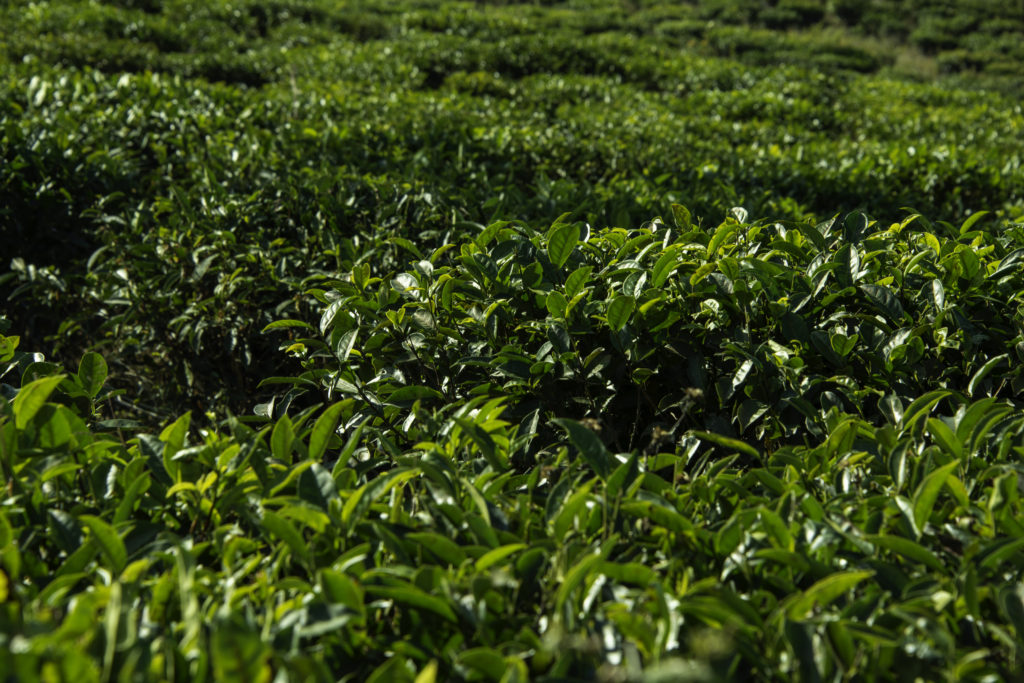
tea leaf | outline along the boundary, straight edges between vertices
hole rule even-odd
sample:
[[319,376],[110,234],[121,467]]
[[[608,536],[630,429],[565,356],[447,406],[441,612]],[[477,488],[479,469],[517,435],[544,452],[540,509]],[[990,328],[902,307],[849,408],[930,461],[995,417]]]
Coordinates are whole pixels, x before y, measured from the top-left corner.
[[619,295],[609,302],[607,310],[607,318],[609,327],[614,331],[618,331],[624,327],[631,315],[635,306],[635,300],[632,296],[626,295]]
[[575,248],[579,238],[579,230],[576,225],[570,224],[558,226],[556,225],[549,238],[547,247],[548,255],[551,261],[556,267],[560,268],[565,265]]
[[787,612],[788,618],[797,621],[803,620],[811,610],[817,607],[824,607],[848,592],[854,587],[873,576],[875,572],[867,571],[848,571],[833,574],[816,582],[788,605]]
[[586,462],[602,479],[607,479],[611,472],[612,466],[611,456],[598,436],[593,431],[577,421],[564,418],[557,418],[551,421],[565,430],[570,441]]
[[99,393],[107,377],[108,369],[105,359],[99,354],[92,352],[87,352],[81,359],[77,375],[80,383],[90,398],[95,398]]
[[90,530],[92,536],[115,575],[120,574],[127,564],[127,551],[123,541],[114,528],[100,518],[92,515],[80,515],[77,520]]
[[51,394],[64,379],[66,375],[53,375],[34,380],[19,390],[12,403],[16,429],[23,430],[43,406]]

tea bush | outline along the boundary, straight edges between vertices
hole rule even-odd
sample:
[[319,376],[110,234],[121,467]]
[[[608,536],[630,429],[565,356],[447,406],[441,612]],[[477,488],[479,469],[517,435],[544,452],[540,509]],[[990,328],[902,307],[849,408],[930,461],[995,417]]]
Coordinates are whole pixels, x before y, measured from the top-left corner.
[[0,671],[11,680],[544,680],[1013,679],[1019,675],[1024,613],[1021,507],[1024,215],[1017,7],[984,3],[550,2],[109,1],[2,4],[0,12],[0,294]]
[[6,337],[4,362],[22,386],[4,409],[2,459],[11,489],[4,509],[7,636],[23,639],[5,668],[25,674],[50,668],[88,676],[270,676],[275,670],[291,677],[459,678],[639,676],[644,663],[650,676],[858,676],[891,669],[933,679],[950,673],[1004,676],[1015,670],[1020,551],[1015,459],[1024,447],[1016,359],[989,350],[1021,347],[1017,306],[992,306],[994,289],[1020,291],[1022,229],[982,230],[981,215],[959,227],[930,225],[916,215],[884,228],[858,213],[821,225],[748,222],[742,212],[707,230],[677,206],[671,220],[628,232],[557,221],[545,234],[517,224],[494,223],[473,239],[426,254],[396,238],[410,268],[376,273],[365,263],[311,291],[325,306],[318,326],[287,318],[267,326],[306,367],[302,375],[264,380],[282,389],[253,428],[234,418],[192,440],[187,413],[158,434],[126,438],[133,424],[97,419],[107,367],[99,355],[87,354],[75,374],[17,351],[17,338]]

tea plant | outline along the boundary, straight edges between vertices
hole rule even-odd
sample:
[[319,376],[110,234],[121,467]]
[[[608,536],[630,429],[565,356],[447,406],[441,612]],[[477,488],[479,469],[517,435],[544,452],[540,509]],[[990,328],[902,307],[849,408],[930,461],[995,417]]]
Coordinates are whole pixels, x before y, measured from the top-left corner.
[[1005,4],[856,2],[524,3],[113,0],[3,4],[0,13],[0,294],[0,671],[13,680],[602,681],[844,679],[1011,680],[1019,676],[1024,612],[1021,498],[1024,247],[1018,10]]

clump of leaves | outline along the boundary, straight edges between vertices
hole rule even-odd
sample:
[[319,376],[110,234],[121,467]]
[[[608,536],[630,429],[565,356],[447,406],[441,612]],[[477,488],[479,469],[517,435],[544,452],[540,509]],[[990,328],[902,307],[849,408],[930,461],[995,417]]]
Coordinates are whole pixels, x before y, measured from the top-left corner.
[[[951,669],[1009,671],[1013,659],[982,663],[976,636],[995,646],[1005,613],[998,599],[978,611],[986,625],[965,641],[957,623],[972,612],[945,611],[980,573],[990,575],[1013,537],[971,494],[996,495],[998,472],[1020,445],[1024,418],[1016,401],[1018,376],[999,354],[978,362],[977,353],[1019,344],[1017,312],[985,305],[1020,276],[1020,226],[1007,225],[999,233],[976,230],[978,215],[957,229],[913,216],[884,228],[859,213],[821,224],[746,223],[743,210],[713,229],[703,229],[683,207],[674,207],[674,229],[657,220],[640,230],[596,230],[561,219],[543,234],[515,224],[494,223],[473,240],[426,255],[409,243],[413,268],[375,278],[366,265],[314,294],[325,303],[319,337],[293,337],[286,348],[306,358],[306,374],[267,380],[292,386],[263,414],[284,414],[292,403],[317,396],[332,402],[347,449],[392,474],[408,455],[502,480],[526,482],[516,500],[484,497],[489,520],[501,530],[555,541],[551,551],[588,537],[596,554],[565,570],[590,588],[590,605],[625,568],[594,576],[599,561],[644,568],[642,585],[659,578],[674,586],[694,580],[714,595],[691,612],[675,603],[662,615],[691,614],[669,630],[697,640],[700,628],[724,629],[738,654],[726,659],[728,671],[767,674],[783,654],[795,672],[832,676],[896,665],[930,676]],[[625,618],[635,603],[604,606],[623,640],[614,650],[652,656],[681,647],[679,641],[643,641],[644,628]],[[544,532],[515,524],[530,498],[552,525]],[[564,629],[588,629],[595,612],[556,612]],[[926,630],[901,631],[905,609],[925,616]],[[950,598],[925,605],[912,595],[919,583]],[[880,631],[861,631],[857,625],[871,613],[887,625]],[[648,573],[650,566],[682,568],[683,559],[699,573]],[[269,327],[299,333],[313,326],[287,319]],[[950,345],[961,350],[958,364],[928,360],[949,357]],[[785,634],[766,650],[760,640],[765,633]],[[993,539],[983,547],[963,545],[970,537]],[[988,336],[967,336],[985,320]],[[835,650],[842,653],[839,663],[821,664]]]
[[[412,268],[375,276],[368,262],[356,265],[345,279],[311,291],[324,305],[318,329],[300,320],[282,320],[267,327],[289,331],[288,351],[303,358],[308,371],[296,379],[270,378],[263,382],[292,384],[279,406],[309,392],[321,400],[351,397],[359,419],[384,427],[405,423],[412,407],[439,407],[476,396],[507,397],[511,416],[541,424],[556,416],[600,422],[605,442],[619,451],[658,447],[692,428],[754,439],[769,451],[782,444],[804,444],[826,436],[824,417],[832,407],[880,424],[928,391],[942,389],[970,398],[988,395],[1014,398],[1024,387],[1024,379],[1005,353],[1023,340],[1016,307],[995,305],[1005,291],[1020,291],[1024,230],[1013,224],[997,232],[976,229],[979,213],[960,226],[932,225],[916,214],[885,228],[858,212],[820,224],[746,222],[744,210],[710,230],[694,224],[686,208],[675,206],[674,228],[657,219],[639,230],[594,230],[565,216],[543,233],[515,223],[493,223],[474,239],[425,254],[407,239],[391,240],[409,252]],[[320,331],[321,337],[302,337],[303,331]]]
[[[5,483],[0,517],[1,637],[5,669],[31,679],[45,670],[72,671],[85,681],[118,672],[142,677],[225,676],[387,680],[644,677],[857,677],[898,669],[922,676],[1007,676],[1015,670],[1022,598],[1014,591],[1021,565],[1016,459],[1024,447],[1024,415],[1015,401],[1013,368],[964,356],[955,371],[928,376],[925,358],[958,333],[920,335],[922,348],[894,353],[901,326],[956,325],[960,333],[992,314],[982,293],[1017,279],[1017,225],[991,232],[937,225],[911,239],[917,217],[884,228],[857,214],[821,225],[748,222],[742,212],[709,230],[675,206],[672,228],[657,220],[637,230],[594,230],[564,218],[542,233],[514,223],[495,223],[471,240],[427,254],[402,241],[412,267],[375,275],[364,266],[313,291],[325,306],[318,331],[297,320],[277,321],[268,333],[293,335],[284,348],[307,365],[303,376],[268,380],[287,389],[256,418],[226,421],[219,430],[194,430],[187,413],[153,436],[97,414],[106,367],[97,354],[85,355],[76,374],[17,350],[17,338],[3,337],[0,443]],[[990,335],[1015,333],[1016,312],[1003,306]],[[990,339],[970,339],[975,353]]]
[[[1021,226],[1004,219],[1020,209],[1020,111],[1015,99],[868,76],[892,57],[818,34],[753,31],[735,22],[792,28],[838,15],[850,25],[912,29],[892,2],[857,8],[786,2],[765,12],[719,3],[623,9],[589,1],[551,8],[365,2],[356,10],[321,0],[183,2],[121,1],[0,8],[0,21],[15,28],[0,51],[0,229],[13,249],[0,281],[14,325],[1,320],[0,384],[0,668],[18,678],[147,679],[458,680],[884,678],[892,671],[922,678],[1010,678],[1018,672],[1022,627],[1019,461],[1022,450]],[[963,17],[939,21],[925,11],[911,41],[945,50],[938,67],[983,69],[1012,93],[1019,21],[964,5]],[[907,202],[958,223],[929,222],[912,211],[887,226],[850,208],[894,217]],[[683,196],[708,224],[676,205],[669,220],[629,225]],[[272,396],[253,416],[234,420],[224,412]],[[751,222],[738,204],[789,220]],[[790,66],[753,67],[769,51]]]
[[[55,3],[0,9],[0,23],[12,27],[0,55],[0,228],[11,247],[0,267],[0,292],[24,342],[72,366],[85,348],[103,349],[118,387],[129,390],[135,418],[154,424],[189,407],[201,421],[207,410],[247,411],[255,380],[273,372],[274,348],[255,332],[277,317],[308,317],[292,304],[306,276],[368,262],[392,271],[383,242],[398,235],[427,251],[465,236],[468,222],[490,223],[497,217],[517,217],[534,227],[569,209],[593,225],[630,226],[681,197],[716,225],[735,203],[756,213],[800,220],[858,208],[889,216],[909,202],[935,215],[961,217],[980,205],[1011,216],[1019,212],[1021,114],[1012,98],[846,73],[851,68],[872,71],[886,58],[824,37],[706,25],[722,9],[658,6],[635,13],[593,2],[522,12],[517,7],[361,3],[359,11],[322,0],[211,2],[201,9],[179,0],[156,3]],[[787,66],[753,66],[768,52]],[[856,142],[840,132],[859,130]]]

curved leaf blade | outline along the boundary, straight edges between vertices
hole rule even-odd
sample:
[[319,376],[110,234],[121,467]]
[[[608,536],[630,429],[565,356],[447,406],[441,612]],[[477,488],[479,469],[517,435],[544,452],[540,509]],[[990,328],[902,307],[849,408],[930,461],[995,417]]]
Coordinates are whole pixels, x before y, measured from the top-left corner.
[[112,526],[100,518],[92,515],[81,515],[77,519],[92,532],[92,537],[96,542],[101,552],[110,564],[111,569],[118,575],[122,572],[127,563],[127,551],[123,541]]
[[66,375],[54,375],[34,380],[19,390],[13,401],[13,407],[16,428],[20,430],[25,428],[30,421],[35,416],[58,385],[65,379]]
[[889,288],[882,285],[872,284],[863,284],[858,288],[867,296],[868,300],[888,318],[893,322],[897,322],[903,317],[904,313],[902,305],[897,297]]
[[802,621],[814,607],[824,607],[833,602],[858,584],[874,575],[873,571],[849,571],[833,574],[818,581],[792,602],[787,609],[787,616],[794,621]]
[[475,568],[478,571],[483,571],[503,561],[512,555],[529,547],[524,543],[515,543],[498,547],[487,552],[476,561]]
[[552,263],[559,268],[563,267],[570,257],[578,242],[579,238],[579,228],[574,224],[569,224],[555,228],[551,234],[547,246],[548,255]]
[[406,586],[393,586],[371,585],[365,587],[365,593],[379,598],[390,599],[409,608],[426,610],[452,623],[457,623],[458,619],[453,609],[443,600],[429,594],[410,585]]
[[325,410],[316,421],[312,430],[309,443],[308,454],[311,459],[318,460],[322,457],[327,448],[331,438],[335,432],[342,412],[345,408],[345,404],[336,403]]
[[979,386],[984,380],[989,375],[1001,364],[1009,361],[1009,354],[1001,354],[985,362],[974,374],[971,378],[968,384],[967,393],[973,398]]
[[551,421],[563,428],[566,432],[572,445],[577,449],[583,458],[600,477],[606,480],[612,469],[612,457],[601,440],[596,433],[579,422],[564,418],[557,418]]
[[691,434],[703,440],[707,441],[731,451],[737,452],[755,458],[760,458],[760,454],[758,450],[745,442],[718,434],[704,431],[692,430]]
[[100,354],[93,352],[88,352],[82,358],[79,364],[78,375],[79,382],[90,398],[95,398],[100,391],[108,375],[108,367],[106,361]]
[[608,305],[606,314],[609,327],[616,332],[620,330],[625,326],[635,307],[635,300],[633,296],[622,294],[614,298]]

